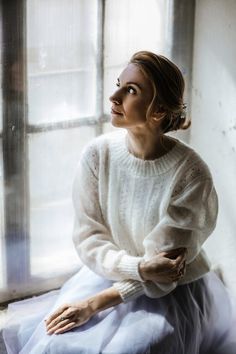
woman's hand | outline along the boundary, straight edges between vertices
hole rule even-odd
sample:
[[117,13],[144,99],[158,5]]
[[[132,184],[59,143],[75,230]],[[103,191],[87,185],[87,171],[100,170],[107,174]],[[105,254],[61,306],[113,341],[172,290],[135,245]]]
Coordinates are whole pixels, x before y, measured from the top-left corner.
[[86,301],[81,301],[77,303],[71,304],[66,304],[62,306],[55,312],[46,320],[46,328],[48,334],[60,334],[72,329],[72,328],[80,326],[88,321],[95,314],[88,300],[84,300]]
[[46,320],[46,328],[48,334],[60,334],[80,326],[89,321],[92,316],[101,311],[113,306],[120,304],[122,300],[118,291],[115,288],[111,287],[98,293],[86,300],[82,301],[72,304],[66,304],[62,306],[55,312]]
[[148,261],[142,261],[139,265],[139,272],[144,281],[149,280],[155,282],[168,283],[177,281],[184,276],[186,266],[185,262],[186,256],[186,248],[180,248],[170,251],[166,252],[162,252],[158,254]]

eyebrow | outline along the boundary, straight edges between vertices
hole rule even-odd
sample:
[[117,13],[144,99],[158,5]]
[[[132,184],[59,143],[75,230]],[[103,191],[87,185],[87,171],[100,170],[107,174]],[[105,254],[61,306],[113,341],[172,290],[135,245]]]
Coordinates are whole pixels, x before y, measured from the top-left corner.
[[[137,84],[139,83],[133,82],[126,82],[126,85],[133,85],[137,86],[141,91],[142,89],[141,85]],[[117,78],[118,83],[120,84],[120,80],[121,79]]]

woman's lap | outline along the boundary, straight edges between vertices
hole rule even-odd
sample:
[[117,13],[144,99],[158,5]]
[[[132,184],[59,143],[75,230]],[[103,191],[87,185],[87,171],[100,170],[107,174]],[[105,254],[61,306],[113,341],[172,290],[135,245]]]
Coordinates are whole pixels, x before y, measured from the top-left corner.
[[[40,297],[28,302],[29,306],[38,307],[38,314],[15,325],[9,325],[4,334],[10,353],[33,354],[43,354],[47,353],[54,354],[99,354],[140,354],[149,353],[172,354],[206,353],[209,348],[213,351],[212,343],[217,343],[216,347],[225,349],[225,338],[230,322],[231,311],[230,303],[227,299],[227,293],[220,281],[212,272],[203,278],[190,284],[177,287],[171,294],[159,299],[152,299],[142,296],[133,301],[104,311],[95,316],[86,324],[62,335],[47,336],[43,319],[49,314],[50,293],[48,297],[47,306],[44,306],[43,301],[39,304]],[[63,286],[59,294],[55,294],[50,306],[50,313],[63,303],[83,299],[110,286],[112,282],[104,280],[84,267]],[[21,306],[27,313],[27,302]],[[223,351],[218,353],[234,354],[228,349],[228,353]],[[220,308],[224,300],[224,309]]]

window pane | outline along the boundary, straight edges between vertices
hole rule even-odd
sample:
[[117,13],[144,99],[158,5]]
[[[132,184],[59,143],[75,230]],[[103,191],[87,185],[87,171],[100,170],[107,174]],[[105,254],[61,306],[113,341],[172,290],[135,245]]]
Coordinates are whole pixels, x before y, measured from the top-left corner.
[[168,1],[164,0],[149,0],[147,5],[147,0],[111,0],[106,2],[105,40],[105,85],[104,102],[105,112],[110,112],[110,105],[108,98],[115,89],[116,80],[133,53],[139,50],[149,50],[163,53],[165,40],[165,14],[167,10],[167,5]]
[[56,273],[64,273],[68,272],[79,263],[79,259],[74,249],[72,241],[73,217],[73,210],[71,196],[71,190],[76,168],[82,148],[89,140],[95,137],[95,129],[91,127],[81,127],[75,129],[41,133],[30,135],[29,140],[30,182],[30,224],[31,249],[30,253],[31,259],[31,274],[39,276],[50,277]]
[[[2,133],[2,92],[0,89],[0,133]],[[2,48],[0,48],[0,78],[1,88],[2,86],[2,52],[1,54]]]
[[94,115],[95,111],[96,74],[95,70],[96,58],[97,6],[97,0],[59,0],[28,0],[27,36],[28,50],[28,88],[29,110],[29,123],[33,124],[73,119],[86,116]]
[[[2,127],[3,129],[2,124],[3,124],[2,119],[2,92],[0,92],[0,135],[2,132]],[[0,82],[2,82],[1,75],[1,69],[0,72]]]
[[3,170],[2,151],[2,139],[0,139],[0,289],[3,288],[4,288],[4,280],[5,276],[4,265],[4,257],[3,246],[4,226],[4,217],[3,198]]
[[[4,266],[4,258],[3,245],[4,225],[4,218],[3,197],[3,162],[2,157],[3,159],[2,150],[2,139],[0,139],[0,288],[1,290],[4,286],[4,279],[5,275]],[[0,133],[2,133],[2,91],[0,91]],[[0,81],[2,85],[2,69],[1,54],[0,56]]]

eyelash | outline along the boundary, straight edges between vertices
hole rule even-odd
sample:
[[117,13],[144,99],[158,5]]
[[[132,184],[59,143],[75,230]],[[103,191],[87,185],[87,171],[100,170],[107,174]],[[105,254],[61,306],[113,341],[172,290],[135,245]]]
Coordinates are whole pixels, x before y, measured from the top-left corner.
[[[133,95],[137,93],[137,91],[135,90],[136,89],[131,86],[128,86],[127,88],[127,92]],[[117,85],[115,86],[120,87],[120,84],[118,83],[115,84]],[[132,90],[134,92],[129,92]]]

